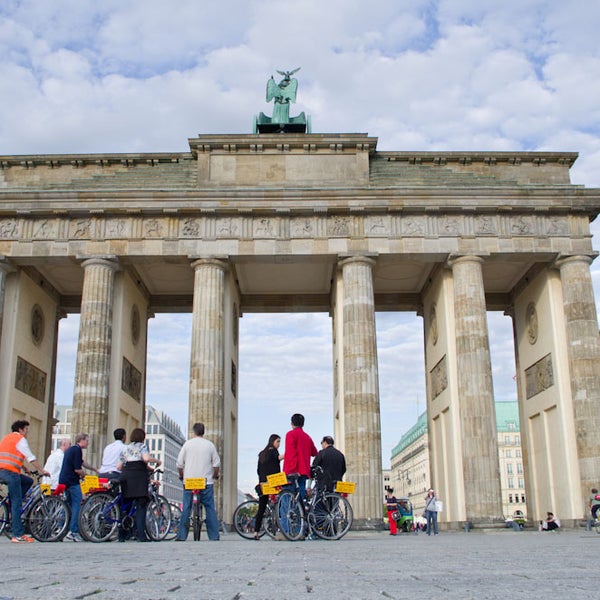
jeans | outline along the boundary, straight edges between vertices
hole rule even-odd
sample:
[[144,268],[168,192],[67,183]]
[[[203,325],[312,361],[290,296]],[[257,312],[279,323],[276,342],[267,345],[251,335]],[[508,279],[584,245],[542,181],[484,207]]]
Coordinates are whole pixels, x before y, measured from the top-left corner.
[[299,489],[299,494],[303,502],[306,498],[306,483],[308,479],[308,477],[303,475],[299,475],[297,481],[297,482]]
[[66,492],[67,501],[70,505],[71,509],[70,532],[74,534],[79,534],[78,518],[82,501],[82,493],[80,485],[78,484],[67,487]]
[[[213,484],[207,484],[205,490],[198,490],[198,501],[201,502],[205,509],[206,529],[209,540],[216,541],[220,539],[219,532],[219,525],[214,503],[214,488]],[[193,491],[184,489],[183,498],[183,507],[181,515],[179,530],[177,537],[182,540],[187,539],[189,528],[189,521],[191,513],[193,497]]]
[[12,534],[15,537],[20,537],[24,534],[24,530],[21,515],[22,501],[33,482],[31,478],[15,472],[2,469],[0,472],[0,479],[6,483],[11,506],[11,512]]
[[438,534],[437,515],[437,511],[426,510],[425,515],[427,522],[427,527],[426,531],[427,535],[431,535],[432,529],[433,527],[433,532],[436,536]]

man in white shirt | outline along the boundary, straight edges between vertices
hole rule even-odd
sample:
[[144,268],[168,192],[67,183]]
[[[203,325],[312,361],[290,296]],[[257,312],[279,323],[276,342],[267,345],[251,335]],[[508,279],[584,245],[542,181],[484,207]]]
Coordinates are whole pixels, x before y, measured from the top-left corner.
[[100,478],[114,479],[120,474],[120,470],[117,468],[122,452],[126,447],[125,441],[126,435],[125,429],[121,428],[118,428],[114,430],[113,434],[115,441],[105,447],[102,458],[102,463],[98,474]]
[[176,464],[180,478],[184,483],[183,507],[180,522],[179,530],[176,541],[186,541],[189,530],[189,524],[193,495],[193,490],[185,490],[185,480],[193,478],[204,478],[206,482],[206,488],[199,491],[199,500],[204,506],[206,513],[206,525],[209,541],[219,541],[219,525],[214,503],[214,480],[219,478],[220,459],[213,443],[203,437],[205,430],[204,423],[197,423],[193,425],[194,437],[185,442],[179,453]]
[[58,484],[58,480],[62,466],[65,451],[71,446],[71,442],[69,438],[64,438],[59,441],[59,446],[55,451],[51,453],[46,462],[44,469],[50,473],[50,477],[46,476],[42,479],[42,483],[50,485],[51,490],[55,490]]

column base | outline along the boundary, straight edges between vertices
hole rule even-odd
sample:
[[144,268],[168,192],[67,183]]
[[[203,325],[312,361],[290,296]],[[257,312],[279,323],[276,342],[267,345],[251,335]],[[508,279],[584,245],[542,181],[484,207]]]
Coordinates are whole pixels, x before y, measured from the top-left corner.
[[351,530],[358,531],[365,531],[382,530],[387,529],[382,518],[360,518],[362,519],[354,518]]

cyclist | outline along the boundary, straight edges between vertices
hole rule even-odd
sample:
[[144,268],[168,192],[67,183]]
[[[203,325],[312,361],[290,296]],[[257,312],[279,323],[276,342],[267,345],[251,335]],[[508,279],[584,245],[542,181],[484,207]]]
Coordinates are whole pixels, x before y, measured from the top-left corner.
[[86,433],[78,433],[75,438],[75,444],[66,450],[64,456],[58,483],[65,485],[67,501],[71,508],[70,530],[64,539],[74,542],[79,542],[84,541],[79,534],[78,520],[82,499],[82,491],[80,485],[80,479],[85,476],[84,468],[97,472],[99,470],[86,463],[83,459],[83,450],[87,449],[89,444],[89,435]]
[[[204,478],[206,482],[206,488],[199,491],[199,499],[206,511],[206,526],[209,540],[216,541],[220,540],[219,531],[219,525],[214,503],[214,480],[219,479],[220,459],[214,444],[204,438],[205,427],[203,423],[195,423],[193,427],[194,437],[185,442],[179,453],[176,463],[179,473],[180,480],[184,481],[190,478]],[[189,521],[193,498],[193,490],[184,489],[183,506],[178,534],[175,541],[186,541],[189,530]]]
[[319,451],[313,462],[313,466],[320,466],[323,470],[323,477],[322,484],[319,482],[327,491],[333,491],[334,487],[336,481],[341,481],[346,471],[346,461],[343,453],[334,447],[334,439],[330,436],[324,436],[321,442],[322,450]]
[[254,539],[259,540],[262,523],[269,496],[262,494],[261,484],[267,482],[267,476],[280,472],[280,461],[284,459],[284,456],[279,454],[278,450],[280,445],[281,439],[278,434],[271,434],[267,446],[259,453],[258,458],[257,473],[259,477],[259,483],[256,490],[259,495],[259,505],[255,520],[255,532]]
[[32,452],[26,439],[29,431],[30,423],[26,420],[16,420],[11,427],[11,433],[5,436],[0,442],[0,479],[8,486],[8,493],[11,505],[12,543],[25,543],[34,541],[32,537],[25,535],[20,513],[23,498],[34,482],[31,478],[22,474],[24,460],[26,460],[41,473],[47,476],[51,475],[38,461]]
[[120,475],[120,471],[117,467],[121,457],[122,452],[126,449],[126,431],[122,428],[118,428],[113,431],[114,441],[106,446],[103,452],[101,465],[99,469],[99,477],[117,481]]
[[[149,475],[148,464],[161,465],[161,461],[157,458],[150,455],[148,447],[145,443],[146,432],[141,428],[134,428],[130,435],[130,444],[123,449],[116,469],[121,471],[120,479],[122,483],[123,498],[133,500],[135,510],[136,537],[138,542],[147,542],[151,541],[146,534],[146,512],[149,499],[148,495]],[[119,533],[119,542],[125,541],[125,533],[122,529]]]
[[291,425],[292,429],[286,434],[285,445],[285,454],[283,467],[283,471],[288,475],[297,475],[297,482],[299,487],[300,495],[303,500],[306,498],[306,483],[310,476],[310,465],[311,457],[317,456],[317,450],[312,439],[303,429],[305,419],[303,415],[297,413],[291,416]]
[[59,446],[47,459],[44,468],[51,474],[50,477],[44,477],[42,483],[50,485],[50,490],[55,490],[59,483],[59,477],[64,457],[64,453],[71,445],[71,440],[68,438],[64,438],[59,441]]

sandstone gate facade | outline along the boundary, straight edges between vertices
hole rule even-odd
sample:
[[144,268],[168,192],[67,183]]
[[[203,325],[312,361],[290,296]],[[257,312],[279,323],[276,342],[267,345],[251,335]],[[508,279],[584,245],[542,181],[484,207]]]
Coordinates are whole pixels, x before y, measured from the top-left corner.
[[486,310],[503,310],[512,316],[529,516],[537,517],[550,507],[566,521],[583,517],[585,496],[600,472],[600,348],[590,269],[593,257],[589,223],[600,211],[600,191],[570,184],[569,169],[577,155],[570,153],[431,152],[377,152],[377,139],[364,134],[262,134],[258,135],[203,135],[189,140],[190,153],[0,156],[0,415],[5,431],[14,418],[30,419],[32,444],[39,449],[48,443],[53,411],[58,322],[67,312],[81,312],[74,395],[74,430],[91,433],[90,462],[96,462],[113,428],[143,425],[145,395],[147,319],[156,312],[192,312],[190,371],[189,423],[203,420],[226,465],[218,502],[226,522],[236,499],[237,421],[238,321],[243,312],[327,311],[332,315],[335,436],[348,459],[348,479],[358,482],[353,504],[357,521],[366,527],[381,522],[381,452],[375,311],[415,311],[424,316],[428,422],[431,442],[432,482],[445,499],[445,521],[490,522],[502,516]]

